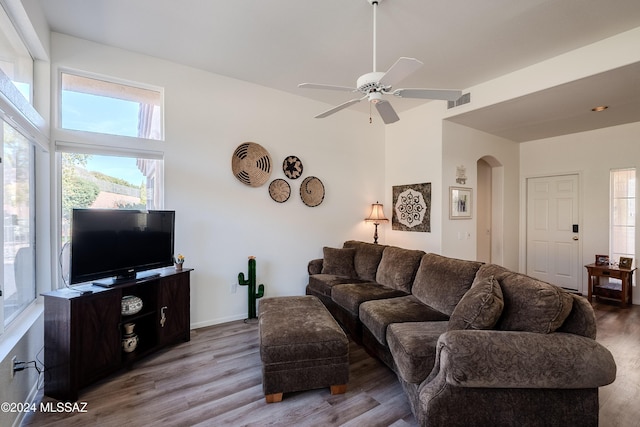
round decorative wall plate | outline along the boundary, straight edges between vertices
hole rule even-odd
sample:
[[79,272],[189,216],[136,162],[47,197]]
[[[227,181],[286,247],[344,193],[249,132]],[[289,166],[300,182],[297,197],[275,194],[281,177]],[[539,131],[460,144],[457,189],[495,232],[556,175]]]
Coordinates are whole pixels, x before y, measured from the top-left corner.
[[283,162],[283,171],[286,176],[291,179],[295,179],[299,178],[302,174],[303,170],[303,166],[301,160],[296,156],[291,155],[286,158]]
[[254,187],[258,187],[267,182],[271,174],[272,164],[271,158],[267,150],[259,144],[252,142],[245,142],[237,147],[232,156],[232,171],[238,180],[247,185]]
[[288,200],[291,193],[291,189],[289,184],[285,180],[281,179],[275,179],[270,183],[269,188],[269,193],[272,199],[278,203],[282,203]]
[[323,183],[317,177],[311,176],[304,179],[300,187],[300,196],[304,204],[310,207],[314,207],[320,205],[324,199],[325,193],[325,189]]

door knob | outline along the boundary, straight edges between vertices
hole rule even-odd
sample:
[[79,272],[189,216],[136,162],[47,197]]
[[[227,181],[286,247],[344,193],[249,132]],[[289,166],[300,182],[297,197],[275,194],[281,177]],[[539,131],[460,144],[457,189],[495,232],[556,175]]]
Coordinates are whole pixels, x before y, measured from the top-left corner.
[[575,241],[578,241],[579,239],[579,237],[577,236],[573,236],[573,238],[571,238]]

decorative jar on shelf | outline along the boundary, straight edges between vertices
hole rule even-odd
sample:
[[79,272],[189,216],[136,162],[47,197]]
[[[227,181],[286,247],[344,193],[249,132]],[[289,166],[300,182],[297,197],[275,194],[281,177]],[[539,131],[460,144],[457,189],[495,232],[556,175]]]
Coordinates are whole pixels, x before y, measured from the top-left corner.
[[122,315],[132,315],[138,313],[142,309],[143,305],[143,301],[139,297],[132,295],[127,295],[122,298],[121,303],[121,311]]
[[136,348],[138,344],[139,340],[137,334],[134,333],[134,329],[135,325],[134,323],[127,323],[123,325],[125,332],[122,339],[122,345],[123,351],[128,353],[133,352]]

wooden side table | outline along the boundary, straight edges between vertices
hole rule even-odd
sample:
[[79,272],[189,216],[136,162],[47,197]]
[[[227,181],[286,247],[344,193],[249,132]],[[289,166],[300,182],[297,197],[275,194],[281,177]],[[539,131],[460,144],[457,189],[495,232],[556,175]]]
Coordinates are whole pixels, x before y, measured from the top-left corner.
[[[631,269],[627,269],[606,265],[589,264],[584,267],[587,268],[589,276],[588,299],[591,302],[593,295],[619,301],[621,306],[625,308],[628,304],[632,304],[632,280],[633,274],[636,268]],[[620,279],[622,284],[613,284],[609,283],[605,285],[600,285],[600,277]]]

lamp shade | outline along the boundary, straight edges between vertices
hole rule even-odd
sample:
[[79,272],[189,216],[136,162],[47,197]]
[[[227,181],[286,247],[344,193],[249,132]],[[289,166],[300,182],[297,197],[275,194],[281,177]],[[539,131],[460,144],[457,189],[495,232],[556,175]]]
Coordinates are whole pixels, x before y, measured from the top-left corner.
[[364,220],[367,222],[379,223],[383,222],[387,222],[389,221],[384,215],[383,209],[383,205],[377,202],[373,204],[372,203],[372,207],[371,214]]

